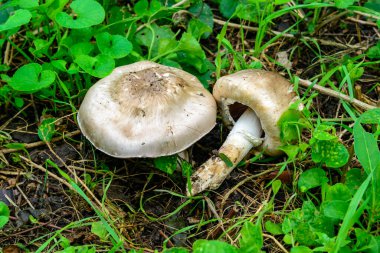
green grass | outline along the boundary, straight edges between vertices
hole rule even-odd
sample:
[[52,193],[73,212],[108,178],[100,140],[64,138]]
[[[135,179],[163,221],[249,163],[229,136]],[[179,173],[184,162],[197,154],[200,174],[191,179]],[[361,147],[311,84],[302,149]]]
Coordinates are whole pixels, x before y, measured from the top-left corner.
[[[109,203],[107,194],[122,172],[109,160],[102,160],[96,151],[84,152],[92,148],[86,142],[80,156],[85,156],[92,152],[93,160],[82,167],[91,166],[99,172],[73,172],[68,166],[61,168],[50,159],[39,164],[66,182],[69,196],[77,195],[90,207],[93,217],[81,217],[54,231],[48,231],[18,246],[27,250],[39,252],[163,252],[167,253],[198,252],[261,252],[272,247],[289,252],[380,252],[380,153],[379,148],[380,108],[365,111],[349,102],[356,98],[375,107],[379,105],[380,63],[380,44],[377,32],[380,28],[379,0],[357,1],[262,1],[240,0],[186,1],[177,6],[178,1],[142,0],[123,5],[123,1],[103,0],[27,0],[0,1],[0,46],[2,50],[1,61],[0,112],[18,112],[31,105],[40,119],[36,131],[41,141],[50,143],[55,136],[62,135],[62,114],[69,129],[76,128],[76,112],[86,92],[96,80],[108,75],[115,67],[146,59],[166,65],[183,69],[197,76],[206,88],[210,89],[218,77],[244,69],[261,68],[282,73],[292,80],[300,99],[279,121],[285,158],[270,158],[252,154],[239,165],[239,173],[253,174],[248,182],[229,186],[231,193],[216,191],[193,197],[186,197],[183,189],[193,168],[190,163],[182,162],[183,172],[176,171],[178,160],[176,156],[130,163],[131,167],[151,168],[139,193],[137,207],[121,202]],[[0,125],[0,170],[6,171],[9,166],[18,167],[30,174],[32,170],[20,158],[21,153],[30,155],[26,145],[11,140],[11,131],[4,123],[4,128]],[[123,225],[140,223],[167,229],[163,243],[150,248],[134,237],[140,232],[134,228],[127,230]],[[93,244],[82,245],[72,244],[64,232],[80,228],[100,239]],[[302,88],[298,77],[309,80],[330,90],[348,95],[348,101],[320,93],[312,88]],[[13,211],[0,201],[0,226],[7,231]],[[168,206],[162,216],[148,210],[157,200],[164,199],[178,206]],[[175,185],[171,188],[154,184],[158,174]],[[254,180],[256,174],[269,175],[273,170],[277,172],[261,185]],[[197,221],[173,226],[175,220],[184,216]],[[233,200],[229,207],[224,206],[232,192],[242,197]],[[278,58],[278,52],[287,52],[286,63]],[[230,218],[224,212],[230,208],[238,209]],[[178,238],[185,238],[185,243],[177,247],[173,247]],[[11,119],[14,115],[0,115],[0,121]],[[305,108],[299,113],[295,109],[301,101]],[[103,190],[100,196],[93,193],[98,187]],[[281,178],[281,174],[291,175],[288,181]],[[40,224],[36,217],[30,217],[30,221]],[[80,144],[77,140],[67,139],[71,143]],[[9,154],[1,150],[16,149]],[[259,164],[265,170],[255,171]],[[122,217],[120,210],[129,214]]]

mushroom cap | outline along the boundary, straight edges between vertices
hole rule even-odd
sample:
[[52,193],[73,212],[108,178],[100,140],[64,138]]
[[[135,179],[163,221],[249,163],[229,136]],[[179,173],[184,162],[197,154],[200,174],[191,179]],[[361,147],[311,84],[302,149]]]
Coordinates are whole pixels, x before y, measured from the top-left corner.
[[141,157],[155,157],[175,154],[187,148],[206,134],[214,127],[216,120],[216,103],[211,93],[206,90],[196,77],[182,70],[148,61],[142,61],[136,63],[116,68],[111,74],[95,83],[88,91],[80,107],[78,114],[78,124],[85,137],[98,149],[109,155],[120,158]]
[[277,73],[261,70],[251,69],[237,72],[219,79],[214,86],[213,91],[213,95],[221,108],[223,121],[228,126],[232,126],[235,122],[230,112],[230,106],[237,102],[253,109],[260,120],[262,128],[265,134],[263,143],[260,147],[269,155],[277,155],[283,153],[276,148],[281,145],[280,136],[280,129],[277,123],[283,113],[288,109],[289,105],[295,101],[297,97],[290,82]]

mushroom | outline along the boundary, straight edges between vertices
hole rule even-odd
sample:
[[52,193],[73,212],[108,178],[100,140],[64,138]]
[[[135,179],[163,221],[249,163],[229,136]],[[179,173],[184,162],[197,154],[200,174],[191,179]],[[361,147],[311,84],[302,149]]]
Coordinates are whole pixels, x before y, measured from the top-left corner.
[[[236,166],[248,153],[253,147],[257,147],[269,155],[278,155],[282,153],[278,148],[281,144],[280,137],[280,129],[277,123],[281,116],[297,98],[292,86],[287,80],[277,73],[260,70],[243,70],[219,79],[214,86],[213,90],[213,94],[221,111],[222,118],[225,124],[229,127],[233,127],[222,146],[218,151],[219,155],[212,157],[203,164],[198,169],[191,177],[191,189],[188,189],[187,195],[194,195],[208,189],[215,189],[219,187],[224,180]],[[235,122],[236,116],[230,113],[237,105],[243,106],[246,108],[243,114]]]
[[120,158],[143,157],[155,157],[171,155],[183,151],[209,132],[215,126],[216,118],[216,103],[211,93],[206,90],[196,77],[182,70],[148,61],[142,61],[136,63],[116,68],[111,74],[95,83],[88,91],[80,107],[78,114],[78,124],[84,136],[98,149],[111,156]]

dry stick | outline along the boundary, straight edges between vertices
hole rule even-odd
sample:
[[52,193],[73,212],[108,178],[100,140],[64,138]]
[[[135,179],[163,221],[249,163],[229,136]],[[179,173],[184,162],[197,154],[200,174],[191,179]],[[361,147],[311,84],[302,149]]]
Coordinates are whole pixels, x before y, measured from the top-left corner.
[[42,166],[35,163],[29,159],[21,155],[19,157],[34,168],[41,170],[43,172],[49,174],[47,175],[57,180],[61,183],[68,187],[70,190],[75,191],[75,189],[67,182],[61,178],[59,177],[55,174],[46,169]]
[[11,118],[2,125],[0,127],[0,131],[5,129],[8,125],[11,122],[21,113],[25,110],[30,106],[32,105],[30,102],[29,104],[25,106],[25,107],[21,109]]
[[[59,141],[67,137],[68,138],[72,137],[76,135],[80,134],[80,130],[75,130],[75,131],[68,133],[58,137],[52,138],[51,143]],[[37,147],[42,146],[47,144],[43,141],[37,141],[39,142],[29,143],[25,144],[24,147],[26,149],[34,148]],[[0,153],[1,153],[5,154],[15,152],[20,150],[18,149],[0,149]]]
[[263,237],[269,238],[270,239],[274,241],[275,243],[283,252],[288,253],[289,253],[281,243],[274,237],[268,234],[263,233]]
[[[305,36],[303,36],[300,38],[310,41],[316,41],[320,43],[322,45],[340,47],[338,48],[364,49],[368,49],[365,47],[363,47],[359,45],[354,45],[344,44],[332,41],[325,40],[323,39],[313,38]],[[227,26],[234,28],[242,28],[250,31],[254,31],[256,32],[260,29],[256,27],[245,26],[247,25],[242,25],[234,23],[227,22],[221,20],[215,19],[213,19],[215,23],[219,24],[220,25],[224,25],[227,23]],[[268,33],[271,33],[275,35],[280,35],[287,38],[296,38],[296,36],[292,34],[284,33],[272,30],[269,30]]]
[[327,95],[341,99],[352,104],[365,110],[369,110],[377,108],[376,106],[370,105],[359,100],[354,98],[349,97],[349,96],[344,94],[325,87],[321,86],[317,84],[312,85],[314,84],[311,81],[302,79],[299,79],[299,84],[300,84],[305,87],[310,87],[317,91],[326,95]]

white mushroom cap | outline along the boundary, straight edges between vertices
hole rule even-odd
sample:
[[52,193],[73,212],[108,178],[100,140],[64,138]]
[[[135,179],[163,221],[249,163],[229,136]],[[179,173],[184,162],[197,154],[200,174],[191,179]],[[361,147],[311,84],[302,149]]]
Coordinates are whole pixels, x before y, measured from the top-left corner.
[[260,120],[262,128],[265,134],[263,143],[261,146],[268,155],[276,155],[282,153],[277,149],[281,145],[280,138],[280,129],[277,123],[283,113],[288,109],[289,105],[297,99],[296,95],[290,82],[277,73],[260,70],[251,69],[237,72],[219,79],[214,86],[213,94],[219,105],[224,122],[231,127],[235,122],[230,113],[229,106],[237,102],[246,106],[252,109]]
[[186,149],[206,134],[214,127],[216,119],[216,104],[214,98],[202,85],[196,77],[182,70],[147,61],[144,61],[116,68],[110,75],[100,80],[89,89],[78,112],[78,123],[82,132],[94,146],[109,155],[120,158],[139,157],[156,157],[174,154]]

